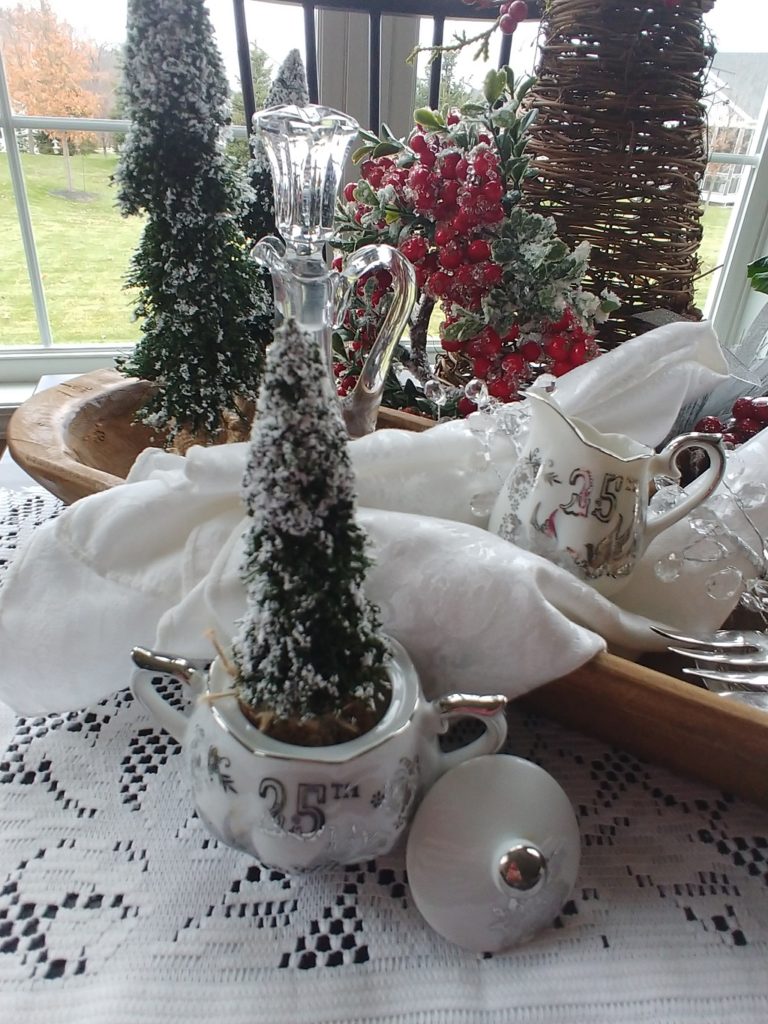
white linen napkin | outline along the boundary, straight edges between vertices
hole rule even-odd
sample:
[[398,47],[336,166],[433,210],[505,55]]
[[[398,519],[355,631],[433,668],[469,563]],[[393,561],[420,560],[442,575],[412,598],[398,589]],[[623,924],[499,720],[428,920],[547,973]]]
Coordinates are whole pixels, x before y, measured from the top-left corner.
[[[627,612],[559,568],[490,534],[474,498],[497,492],[518,455],[514,443],[503,436],[494,438],[491,461],[476,422],[455,420],[419,434],[384,430],[350,443],[358,489],[360,520],[370,535],[375,564],[368,577],[368,594],[381,606],[383,627],[407,646],[430,694],[455,690],[502,691],[512,698],[578,667],[609,643],[626,650],[654,649],[662,644],[648,628],[656,593],[662,585],[655,577],[627,590],[636,606]],[[82,707],[126,685],[131,671],[129,651],[136,643],[194,657],[212,653],[204,631],[212,626],[226,643],[245,603],[238,573],[244,518],[239,495],[246,445],[191,449],[185,458],[150,449],[141,454],[124,485],[83,500],[37,532],[12,567],[0,596],[0,698],[24,714]],[[592,421],[599,429],[627,433],[650,445],[664,438],[682,403],[710,389],[728,372],[711,328],[705,324],[674,324],[658,329],[572,372],[558,384],[558,401],[571,413]],[[710,602],[701,624],[716,625],[729,610]],[[670,608],[669,625],[679,621]]]

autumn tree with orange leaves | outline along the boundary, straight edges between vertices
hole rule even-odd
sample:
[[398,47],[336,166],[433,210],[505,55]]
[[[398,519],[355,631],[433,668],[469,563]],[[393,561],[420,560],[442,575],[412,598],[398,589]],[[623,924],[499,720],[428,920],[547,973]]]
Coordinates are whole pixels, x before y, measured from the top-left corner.
[[[99,114],[102,101],[93,87],[99,73],[99,50],[94,44],[76,37],[72,26],[58,18],[47,0],[39,0],[33,7],[19,3],[14,7],[0,12],[0,35],[4,64],[14,111],[19,114],[64,117],[92,117]],[[72,132],[46,129],[48,133],[60,141],[64,158],[69,192],[73,191],[69,144],[76,138]]]

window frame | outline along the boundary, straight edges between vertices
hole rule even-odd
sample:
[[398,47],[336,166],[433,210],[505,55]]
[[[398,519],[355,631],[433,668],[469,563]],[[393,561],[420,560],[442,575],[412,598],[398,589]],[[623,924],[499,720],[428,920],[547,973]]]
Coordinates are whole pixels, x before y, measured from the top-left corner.
[[[0,348],[0,384],[34,382],[44,373],[82,372],[111,365],[116,354],[129,352],[136,341],[107,345],[53,345],[16,133],[17,129],[61,129],[124,133],[131,125],[127,120],[39,117],[12,114],[2,57],[0,52],[0,127],[3,133],[40,338],[39,345]],[[751,169],[744,182],[745,194],[730,223],[723,252],[723,265],[710,292],[704,312],[721,340],[730,347],[742,334],[766,300],[752,292],[746,277],[746,263],[768,252],[768,97],[767,93],[749,155],[711,153],[710,162],[745,165]],[[367,114],[368,70],[358,56],[367,49],[368,16],[358,12],[343,12],[319,8],[317,28],[320,102],[345,110],[365,124]],[[419,18],[386,15],[382,22],[382,68],[392,69],[381,77],[381,116],[399,136],[409,131],[416,87],[416,66],[405,64],[405,58],[419,41]],[[233,138],[246,138],[245,126],[232,126]]]

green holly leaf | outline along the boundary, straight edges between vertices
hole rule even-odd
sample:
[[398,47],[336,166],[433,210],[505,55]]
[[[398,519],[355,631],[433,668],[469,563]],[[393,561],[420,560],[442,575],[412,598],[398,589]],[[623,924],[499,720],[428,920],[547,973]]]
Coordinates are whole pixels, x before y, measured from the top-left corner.
[[445,127],[445,122],[441,116],[436,112],[428,108],[420,108],[414,112],[414,121],[419,125],[423,127],[438,130]]
[[760,293],[768,294],[768,255],[754,261],[747,266],[747,276],[750,281],[753,288]]
[[484,105],[476,103],[468,102],[460,107],[460,113],[466,117],[482,116],[486,111],[486,107]]
[[496,240],[492,244],[492,253],[494,261],[503,265],[514,260],[519,248],[519,241],[511,238],[501,238]]
[[443,335],[446,339],[463,341],[468,340],[474,337],[482,330],[485,325],[484,320],[471,314],[466,314],[454,322],[448,325],[443,328]]
[[372,132],[366,129],[360,128],[359,133],[360,137],[370,144],[376,145],[380,141],[378,137]]
[[401,219],[401,215],[399,211],[389,208],[387,208],[385,212],[384,219],[387,224],[393,224]]
[[353,163],[359,163],[373,152],[375,147],[370,145],[366,145],[361,147],[360,147],[353,152],[351,158]]
[[390,156],[399,153],[400,147],[389,142],[381,142],[373,149],[372,154],[373,158],[384,156]]
[[510,95],[514,95],[515,87],[515,78],[514,73],[511,67],[506,66],[502,69],[506,78],[506,86]]
[[497,143],[499,154],[503,162],[506,162],[511,158],[513,147],[512,139],[506,132],[498,136]]
[[495,69],[490,69],[487,74],[484,83],[484,95],[489,104],[493,105],[503,94],[506,86],[507,80],[506,75],[503,71]]
[[517,119],[515,113],[507,105],[492,112],[490,116],[491,122],[498,127],[508,129],[512,129],[517,123]]
[[536,82],[536,78],[531,76],[526,76],[518,86],[517,91],[515,95],[515,99],[518,104],[521,102]]
[[366,180],[362,180],[357,183],[355,190],[355,198],[357,201],[373,207],[378,205],[378,198],[372,186]]
[[600,304],[600,310],[604,313],[609,314],[620,308],[621,304],[617,298],[613,298],[603,297]]

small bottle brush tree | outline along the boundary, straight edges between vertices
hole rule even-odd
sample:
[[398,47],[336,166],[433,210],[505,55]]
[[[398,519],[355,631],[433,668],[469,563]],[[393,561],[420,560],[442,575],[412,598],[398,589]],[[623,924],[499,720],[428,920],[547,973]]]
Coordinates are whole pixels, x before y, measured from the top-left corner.
[[139,416],[150,425],[168,431],[170,440],[185,430],[204,439],[216,439],[226,417],[241,416],[242,403],[254,397],[272,327],[272,303],[257,266],[251,259],[241,226],[250,190],[220,143],[228,118],[228,86],[204,0],[130,0],[124,68],[125,113],[132,121],[116,174],[119,207],[124,215],[146,214],[147,222],[140,245],[133,258],[127,282],[139,291],[135,314],[142,322],[142,337],[132,355],[119,363],[120,370],[158,384]]
[[298,106],[308,105],[309,97],[306,73],[299,49],[293,49],[289,53],[280,67],[267,95],[265,106],[268,107],[292,104]]
[[377,613],[362,591],[366,569],[365,534],[356,523],[353,481],[342,417],[330,388],[321,353],[291,320],[277,330],[268,352],[243,482],[243,497],[250,517],[241,572],[247,590],[247,610],[233,644],[239,698],[247,714],[268,734],[286,741],[310,746],[342,742],[368,730],[384,713],[389,695],[384,659],[387,646],[378,631]]

